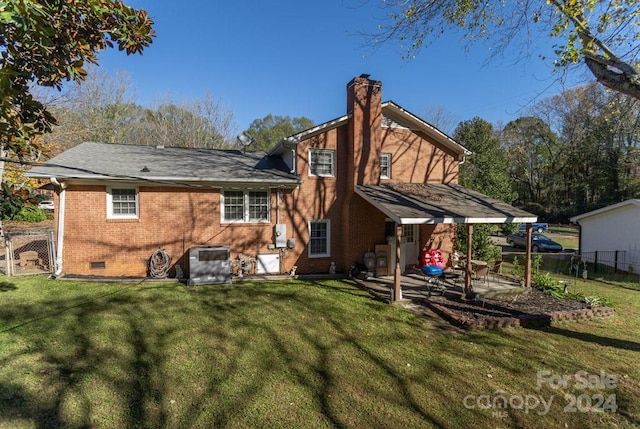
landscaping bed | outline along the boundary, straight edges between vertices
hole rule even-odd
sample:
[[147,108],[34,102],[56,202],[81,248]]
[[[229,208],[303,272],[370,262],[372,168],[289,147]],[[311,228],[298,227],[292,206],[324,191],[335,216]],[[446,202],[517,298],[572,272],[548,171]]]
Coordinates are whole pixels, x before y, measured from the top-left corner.
[[473,300],[466,300],[455,294],[448,294],[442,297],[436,297],[424,300],[423,304],[453,324],[468,329],[497,328],[515,326],[532,327],[549,326],[553,320],[575,320],[599,316],[609,316],[613,314],[613,308],[605,306],[592,306],[587,303],[573,299],[565,299],[551,296],[536,288],[531,288],[527,293],[509,294],[500,295],[489,298],[477,298]]

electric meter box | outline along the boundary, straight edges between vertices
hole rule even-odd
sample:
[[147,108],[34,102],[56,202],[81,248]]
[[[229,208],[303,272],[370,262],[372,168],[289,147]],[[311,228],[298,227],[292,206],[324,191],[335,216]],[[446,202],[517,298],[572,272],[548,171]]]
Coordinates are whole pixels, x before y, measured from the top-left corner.
[[278,248],[283,248],[287,247],[286,230],[286,224],[276,224],[275,227],[275,247]]

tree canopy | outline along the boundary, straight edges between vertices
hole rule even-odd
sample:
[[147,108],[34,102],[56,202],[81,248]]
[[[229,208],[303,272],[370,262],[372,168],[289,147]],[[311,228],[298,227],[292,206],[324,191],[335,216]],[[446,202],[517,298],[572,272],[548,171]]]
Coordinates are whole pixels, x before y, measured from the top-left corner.
[[[460,184],[502,201],[511,203],[515,197],[515,193],[511,189],[511,183],[509,179],[509,161],[496,136],[492,124],[476,116],[471,120],[461,122],[454,131],[453,137],[474,153],[460,167]],[[479,224],[474,227],[473,243],[473,253],[477,258],[498,259],[497,248],[490,243],[489,237],[493,226],[488,224]],[[462,250],[466,249],[467,235],[465,226],[460,224],[457,231],[457,249]]]
[[501,53],[514,44],[527,44],[543,33],[556,40],[554,65],[558,68],[564,68],[577,63],[584,63],[599,82],[614,90],[640,99],[640,69],[636,63],[640,49],[640,27],[638,23],[640,4],[634,0],[603,1],[599,0],[517,0],[505,1],[483,0],[389,0],[382,3],[389,13],[389,22],[379,25],[381,33],[373,36],[377,40],[387,41],[396,40],[403,44],[406,56],[410,57],[447,31],[462,30],[467,40],[471,42],[483,39],[492,41],[493,52]]
[[493,126],[483,119],[477,117],[470,120],[461,122],[454,132],[453,138],[473,152],[472,156],[466,159],[465,163],[460,166],[460,184],[483,193],[499,200],[511,203],[515,197],[509,179],[509,161],[504,150],[495,136]]
[[314,123],[311,119],[304,117],[298,117],[292,118],[288,116],[282,116],[269,114],[261,119],[256,119],[251,123],[249,127],[245,132],[255,139],[255,144],[248,150],[262,150],[266,151],[270,149],[283,138],[304,130],[313,127]]
[[28,155],[36,146],[33,137],[50,131],[55,119],[45,106],[32,95],[32,84],[61,89],[64,81],[81,81],[86,77],[85,63],[98,63],[97,52],[115,46],[128,54],[141,53],[151,42],[154,35],[153,22],[144,10],[131,8],[120,1],[106,0],[81,0],[77,1],[55,0],[44,1],[30,0],[0,0],[0,126],[0,149],[5,153],[10,151],[19,156]]
[[0,208],[5,216],[8,212],[15,213],[23,205],[27,192],[17,184],[4,181],[4,164],[7,156],[19,160],[37,160],[47,148],[41,136],[51,131],[57,120],[44,104],[33,95],[33,88],[38,86],[61,89],[65,81],[82,82],[86,76],[85,63],[97,64],[97,52],[115,46],[129,54],[140,53],[151,44],[154,35],[153,22],[144,10],[131,8],[121,1],[107,0],[0,0],[0,176],[3,180],[0,190]]
[[207,94],[203,97],[177,102],[168,98],[160,101],[149,107],[140,106],[133,95],[136,89],[130,86],[129,74],[125,73],[111,75],[92,66],[86,79],[81,85],[75,84],[65,90],[62,94],[48,103],[58,122],[51,132],[44,136],[44,140],[55,144],[56,150],[67,149],[85,141],[91,141],[107,143],[130,143],[144,145],[162,145],[179,147],[224,148],[233,146],[232,137],[235,133],[233,114],[211,95]]

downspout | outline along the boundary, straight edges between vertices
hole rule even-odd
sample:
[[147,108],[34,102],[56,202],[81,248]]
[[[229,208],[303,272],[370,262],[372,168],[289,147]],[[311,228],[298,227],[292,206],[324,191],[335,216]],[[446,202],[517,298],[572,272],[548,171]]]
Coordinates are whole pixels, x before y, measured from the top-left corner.
[[297,157],[296,151],[295,149],[291,149],[292,155],[292,165],[290,173],[295,174],[297,174],[296,167],[296,155]]
[[276,188],[276,224],[279,224],[280,222],[280,189],[278,188]]
[[62,258],[63,246],[64,226],[65,206],[66,196],[65,192],[66,184],[60,183],[55,177],[51,177],[50,179],[52,183],[60,189],[59,197],[58,216],[57,237],[56,260],[56,270],[54,273],[54,277],[59,277],[62,273]]

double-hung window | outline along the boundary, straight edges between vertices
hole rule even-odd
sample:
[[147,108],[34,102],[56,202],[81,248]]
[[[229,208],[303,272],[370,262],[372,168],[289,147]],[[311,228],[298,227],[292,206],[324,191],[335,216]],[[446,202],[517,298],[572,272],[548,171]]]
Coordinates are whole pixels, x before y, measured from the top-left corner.
[[391,154],[389,153],[383,153],[380,157],[380,178],[383,179],[391,179]]
[[107,188],[107,217],[115,219],[135,219],[139,217],[139,198],[138,189],[134,187],[122,187],[120,188],[112,187]]
[[335,175],[334,160],[334,150],[318,149],[311,149],[309,152],[309,176],[332,177]]
[[222,222],[268,222],[270,213],[270,199],[269,192],[265,191],[256,191],[228,190],[223,192],[222,203]]
[[330,256],[330,220],[314,220],[309,222],[309,257],[326,257]]

